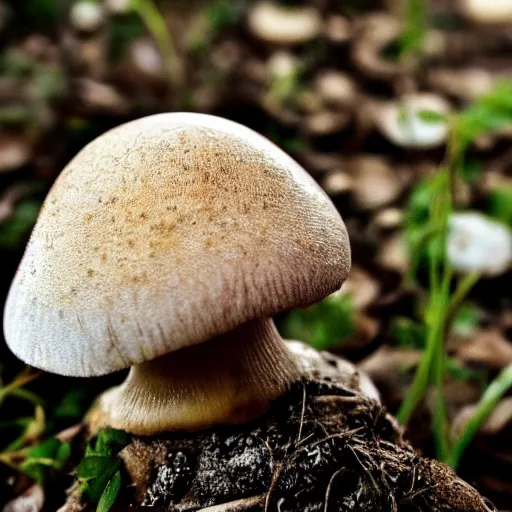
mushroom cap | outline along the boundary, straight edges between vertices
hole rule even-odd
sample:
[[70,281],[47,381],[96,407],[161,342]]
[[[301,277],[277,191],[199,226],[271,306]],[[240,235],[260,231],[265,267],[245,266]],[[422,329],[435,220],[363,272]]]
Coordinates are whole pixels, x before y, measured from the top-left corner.
[[209,115],[185,113],[166,113],[143,118],[120,126],[98,137],[81,151],[62,172],[47,197],[8,296],[4,314],[4,334],[10,349],[20,358],[33,366],[63,375],[88,376],[109,373],[212,338],[250,320],[309,305],[340,288],[350,268],[350,243],[342,220],[325,193],[297,163],[264,137],[237,123]]
[[265,42],[271,44],[290,46],[304,43],[318,36],[322,28],[322,21],[316,8],[310,7],[304,7],[296,6],[292,8],[287,8],[272,2],[264,0],[253,5],[248,14],[248,23],[249,29],[252,35]]
[[450,114],[450,104],[442,97],[428,93],[416,93],[404,97],[396,101],[388,102],[375,112],[375,122],[385,137],[397,146],[410,148],[423,149],[433,148],[444,144],[448,136],[448,124],[444,121],[431,122],[421,119],[420,114],[425,111],[443,115]]
[[490,1],[486,0],[461,0],[461,8],[463,15],[473,22],[484,24],[504,24],[512,22],[512,3],[508,0],[494,0]]

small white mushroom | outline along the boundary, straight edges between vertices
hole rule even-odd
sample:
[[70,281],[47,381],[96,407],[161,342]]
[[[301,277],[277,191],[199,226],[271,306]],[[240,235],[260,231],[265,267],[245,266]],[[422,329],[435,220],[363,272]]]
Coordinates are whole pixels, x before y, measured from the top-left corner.
[[248,14],[248,24],[251,34],[255,37],[269,44],[286,45],[294,45],[304,43],[318,36],[322,27],[322,21],[318,12],[314,7],[284,7],[269,1],[261,1],[252,6]]
[[503,24],[512,23],[512,0],[460,0],[460,8],[463,15],[468,19],[476,23],[483,24]]
[[418,93],[385,103],[376,111],[374,121],[384,136],[397,146],[409,148],[422,149],[433,148],[444,144],[448,135],[448,126],[446,122],[441,120],[433,121],[422,119],[422,112],[430,112],[444,116],[450,112],[450,106],[447,101],[437,95],[426,93]]
[[373,220],[376,227],[380,229],[388,230],[398,228],[402,224],[404,217],[404,213],[402,209],[396,208],[387,208],[380,211],[375,215]]
[[32,153],[31,147],[28,143],[27,138],[22,136],[16,136],[0,133],[0,173],[8,172],[26,165],[30,160]]
[[104,11],[99,2],[92,0],[80,0],[72,5],[70,13],[70,20],[71,24],[76,30],[84,32],[93,32],[99,29],[104,21]]
[[335,196],[343,194],[348,192],[352,190],[354,185],[353,180],[348,173],[341,170],[335,170],[328,173],[322,181],[322,188],[326,191],[329,196]]
[[158,50],[153,42],[146,38],[139,38],[132,42],[128,51],[129,57],[135,68],[140,72],[152,78],[161,78],[164,74],[163,60]]
[[298,367],[270,318],[277,313],[316,302],[340,288],[350,268],[350,250],[347,231],[335,207],[313,179],[298,164],[266,138],[237,123],[205,114],[167,113],[144,118],[119,126],[94,140],[73,159],[54,184],[46,200],[9,293],[4,312],[4,335],[9,346],[24,362],[60,374],[86,377],[131,368],[125,383],[103,394],[90,417],[92,429],[109,426],[142,435],[182,429],[193,430],[217,424],[243,422],[260,414],[301,375]]
[[113,86],[93,80],[89,78],[84,78],[79,80],[77,84],[78,94],[80,98],[89,108],[118,113],[126,113],[129,109],[129,105],[127,101]]
[[334,70],[327,70],[319,73],[315,79],[315,89],[326,103],[337,106],[345,107],[352,106],[357,94],[357,88],[353,79],[349,77],[346,73]]
[[128,12],[132,9],[132,0],[105,0],[105,5],[109,12],[113,14],[124,14]]
[[271,78],[280,77],[285,77],[296,74],[299,70],[300,66],[300,60],[296,56],[289,52],[285,51],[277,51],[271,55],[267,62],[267,67]]
[[346,128],[350,122],[350,116],[348,113],[332,111],[333,110],[322,110],[311,114],[304,120],[304,130],[308,135],[321,137],[338,132]]
[[342,16],[338,15],[330,15],[326,21],[326,35],[332,42],[340,44],[349,41],[352,36],[352,29],[351,22],[346,18]]
[[463,212],[452,214],[449,223],[449,232],[447,246],[448,257],[454,269],[460,272],[479,272],[485,275],[492,276],[500,275],[509,269],[512,263],[512,233],[505,225],[493,220],[478,212]]
[[362,155],[354,159],[350,167],[353,186],[354,199],[360,209],[376,209],[389,204],[399,197],[403,189],[403,184],[400,176],[395,169],[392,169],[387,161],[382,157],[370,155]]
[[368,76],[374,78],[388,79],[397,75],[401,70],[399,63],[385,58],[383,55],[385,48],[399,37],[401,32],[401,25],[398,19],[386,13],[372,13],[359,20],[356,26],[356,33],[355,40],[352,47],[352,59],[359,70]]
[[405,237],[400,233],[394,233],[383,241],[378,256],[378,263],[384,268],[401,274],[405,273],[409,264],[409,253]]
[[474,100],[481,96],[490,92],[493,88],[495,84],[495,80],[491,72],[484,69],[476,68],[459,69],[445,68],[437,68],[429,71],[428,78],[430,85],[437,90],[443,93],[465,100]]

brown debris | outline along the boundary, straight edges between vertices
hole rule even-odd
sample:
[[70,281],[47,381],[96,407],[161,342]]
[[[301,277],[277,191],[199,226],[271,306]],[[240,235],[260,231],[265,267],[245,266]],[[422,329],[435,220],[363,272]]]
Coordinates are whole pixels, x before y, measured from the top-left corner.
[[43,509],[45,498],[44,490],[41,486],[36,484],[31,487],[21,495],[8,503],[3,509],[3,512],[41,512]]
[[30,146],[26,137],[19,136],[15,136],[5,133],[0,133],[0,173],[12,171],[26,165],[30,160],[32,156],[32,151]]
[[475,364],[494,369],[501,369],[512,363],[512,344],[503,335],[498,329],[491,329],[489,330],[480,330],[469,340],[460,344],[456,352],[457,359],[469,364]]

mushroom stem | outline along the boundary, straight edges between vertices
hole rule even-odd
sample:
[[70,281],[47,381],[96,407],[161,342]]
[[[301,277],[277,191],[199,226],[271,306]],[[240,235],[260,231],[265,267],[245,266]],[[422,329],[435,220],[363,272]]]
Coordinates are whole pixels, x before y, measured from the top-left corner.
[[202,429],[218,423],[242,423],[259,415],[267,409],[271,401],[284,392],[300,375],[294,357],[289,351],[271,319],[258,319],[244,324],[229,332],[208,341],[132,367],[128,376],[123,384],[104,393],[89,417],[89,424],[93,430],[106,425],[140,435],[150,435],[165,431]]

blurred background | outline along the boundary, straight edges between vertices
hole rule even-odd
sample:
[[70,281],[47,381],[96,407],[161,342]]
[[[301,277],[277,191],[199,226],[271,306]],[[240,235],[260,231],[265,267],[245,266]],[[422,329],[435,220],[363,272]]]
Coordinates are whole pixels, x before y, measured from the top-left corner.
[[[512,340],[512,232],[512,0],[322,0],[286,1],[212,0],[208,1],[100,0],[0,0],[0,299],[2,304],[46,193],[65,164],[90,140],[120,123],[158,112],[181,110],[210,113],[236,120],[267,136],[302,164],[332,198],[347,224],[353,251],[353,269],[343,289],[318,305],[277,318],[281,333],[354,361],[374,379],[385,404],[406,427],[406,435],[420,453],[446,461],[502,510],[512,510]],[[93,379],[71,379],[37,372],[17,361],[0,339],[0,508],[34,481],[48,484],[65,455],[47,447],[36,456],[33,447],[79,421],[98,392],[122,380],[122,374]]]

